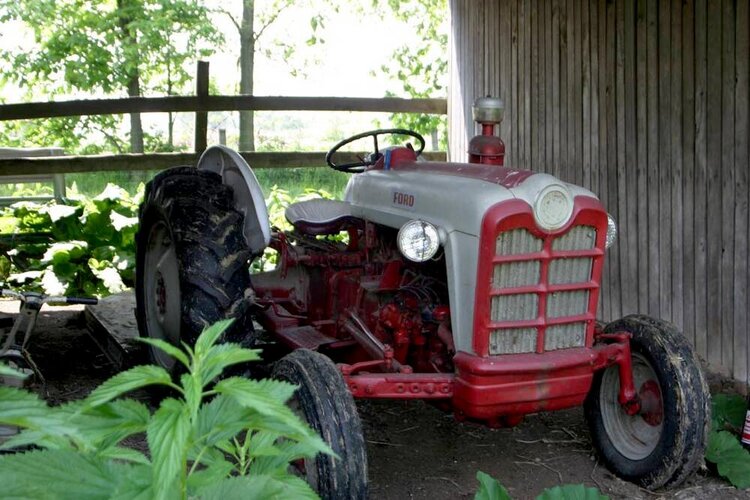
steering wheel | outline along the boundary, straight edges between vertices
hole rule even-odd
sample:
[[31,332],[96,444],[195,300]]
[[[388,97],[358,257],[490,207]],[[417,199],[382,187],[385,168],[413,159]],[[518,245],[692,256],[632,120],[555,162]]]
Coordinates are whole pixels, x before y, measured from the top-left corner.
[[[366,167],[370,166],[376,163],[380,156],[378,144],[378,136],[383,135],[403,135],[413,137],[419,141],[419,149],[415,152],[417,156],[422,153],[425,148],[425,140],[422,135],[410,130],[404,129],[378,129],[355,135],[341,141],[332,147],[328,152],[325,159],[328,166],[338,171],[349,173],[359,173],[364,171]],[[374,146],[374,152],[357,162],[339,164],[333,163],[333,157],[343,146],[360,139],[373,136]]]

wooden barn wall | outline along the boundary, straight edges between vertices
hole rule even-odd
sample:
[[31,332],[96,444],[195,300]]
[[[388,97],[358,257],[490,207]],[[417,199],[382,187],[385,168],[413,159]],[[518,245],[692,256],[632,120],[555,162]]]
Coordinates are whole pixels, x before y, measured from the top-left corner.
[[750,15],[747,0],[451,0],[451,86],[449,95],[450,153],[452,160],[465,158],[467,136],[475,134],[470,111],[473,98],[488,94],[499,95],[506,103],[505,118],[499,130],[507,146],[507,165],[547,172],[596,192],[619,224],[620,239],[608,254],[602,293],[602,319],[612,319],[639,312],[673,321],[685,332],[701,356],[717,368],[723,368],[742,382],[749,378],[748,284],[749,48]]

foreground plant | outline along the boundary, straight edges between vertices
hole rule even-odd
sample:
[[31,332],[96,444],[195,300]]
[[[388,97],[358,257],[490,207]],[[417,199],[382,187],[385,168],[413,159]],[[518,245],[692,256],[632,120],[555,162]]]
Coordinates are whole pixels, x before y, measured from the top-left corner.
[[[536,498],[536,500],[606,500],[610,498],[602,494],[597,488],[586,487],[582,484],[568,484],[545,489]],[[513,500],[505,487],[497,480],[482,471],[478,471],[476,477],[480,483],[480,487],[475,495],[474,500]]]
[[734,486],[741,489],[750,488],[750,453],[741,446],[739,439],[746,412],[746,399],[738,395],[728,394],[717,394],[712,401],[713,406],[712,417],[712,430],[709,436],[709,442],[706,452],[706,460],[716,465],[717,472],[728,480]]
[[[193,348],[183,345],[183,351],[160,340],[143,339],[174,357],[185,369],[177,385],[163,368],[148,365],[138,366],[114,376],[94,390],[86,399],[52,408],[34,394],[9,387],[0,387],[0,423],[21,427],[22,431],[1,447],[9,448],[33,445],[39,449],[0,457],[0,483],[5,497],[34,498],[120,498],[124,499],[221,498],[316,498],[315,494],[305,482],[289,472],[291,463],[331,451],[319,437],[285,405],[297,387],[284,382],[269,380],[255,381],[237,377],[216,380],[226,367],[258,359],[257,351],[243,348],[236,344],[216,342],[232,321],[222,321],[203,331]],[[147,386],[164,386],[174,391],[178,397],[165,398],[153,414],[145,404],[131,399],[119,399],[126,393]],[[148,452],[125,446],[124,440],[143,433],[147,436]],[[9,374],[5,366],[0,372]]]

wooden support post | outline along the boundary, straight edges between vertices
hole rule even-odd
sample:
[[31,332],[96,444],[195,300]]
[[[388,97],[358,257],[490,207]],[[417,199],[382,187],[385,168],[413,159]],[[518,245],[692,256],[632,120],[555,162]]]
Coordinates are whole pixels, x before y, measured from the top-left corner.
[[[198,154],[202,153],[207,147],[207,138],[208,116],[206,111],[198,111],[195,115],[195,138],[194,142],[195,152]],[[209,96],[209,63],[206,61],[199,61],[197,66],[196,89],[196,95],[199,101]]]

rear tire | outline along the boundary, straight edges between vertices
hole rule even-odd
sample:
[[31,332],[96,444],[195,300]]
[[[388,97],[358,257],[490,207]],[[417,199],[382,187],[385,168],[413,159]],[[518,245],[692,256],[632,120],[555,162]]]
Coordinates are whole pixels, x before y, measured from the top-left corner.
[[[252,334],[253,324],[243,294],[250,286],[248,261],[251,256],[242,232],[243,215],[232,207],[232,189],[224,185],[219,175],[189,167],[178,167],[161,172],[147,185],[145,199],[140,208],[140,224],[136,239],[136,301],[139,332],[142,337],[161,339],[178,346],[183,342],[192,345],[205,327],[225,318],[238,318],[224,335],[225,340],[239,341]],[[149,346],[148,351],[151,361],[173,372],[178,371],[175,360],[156,348]]]
[[272,373],[273,378],[290,382],[299,386],[290,404],[315,431],[319,433],[339,458],[320,454],[311,462],[305,461],[302,474],[314,490],[324,499],[367,499],[367,456],[361,424],[353,398],[346,385],[340,372],[329,358],[319,353],[305,349],[297,349],[277,362]]
[[642,408],[638,415],[628,416],[618,402],[619,378],[617,365],[612,366],[597,373],[584,406],[585,413],[594,446],[607,467],[620,477],[649,489],[678,486],[702,464],[711,420],[709,391],[697,357],[687,340],[672,324],[644,316],[632,315],[606,325],[604,333],[626,332],[632,334],[631,347],[635,388],[642,400]]

